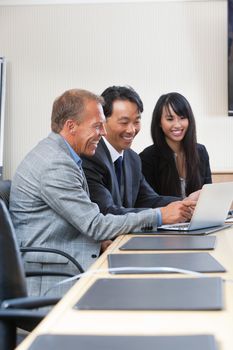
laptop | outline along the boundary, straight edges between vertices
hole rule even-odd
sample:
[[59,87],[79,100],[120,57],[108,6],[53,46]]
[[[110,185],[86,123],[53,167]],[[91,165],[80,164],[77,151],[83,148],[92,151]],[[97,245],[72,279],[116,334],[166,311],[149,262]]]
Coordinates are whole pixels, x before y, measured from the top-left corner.
[[192,217],[190,222],[176,224],[162,225],[158,227],[158,230],[181,231],[189,231],[201,229],[205,228],[218,227],[221,229],[225,227],[229,227],[229,225],[225,224],[225,221],[233,200],[233,182],[225,182],[223,183],[219,183],[205,184],[202,188]]

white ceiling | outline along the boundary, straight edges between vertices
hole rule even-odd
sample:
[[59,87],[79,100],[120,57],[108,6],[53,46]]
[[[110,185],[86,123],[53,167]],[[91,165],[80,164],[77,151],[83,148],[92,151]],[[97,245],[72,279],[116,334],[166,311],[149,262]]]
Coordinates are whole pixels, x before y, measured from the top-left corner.
[[126,3],[147,2],[165,2],[163,1],[172,2],[185,2],[189,1],[193,2],[197,1],[201,2],[214,1],[227,1],[225,0],[0,0],[0,6],[24,5],[36,5],[57,4],[76,4],[80,3],[85,4],[90,3]]

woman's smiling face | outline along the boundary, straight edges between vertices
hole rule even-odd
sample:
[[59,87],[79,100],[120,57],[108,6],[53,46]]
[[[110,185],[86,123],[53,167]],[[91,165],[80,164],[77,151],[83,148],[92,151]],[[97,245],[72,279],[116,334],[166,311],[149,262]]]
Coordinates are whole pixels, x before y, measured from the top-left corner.
[[170,105],[169,108],[163,107],[162,115],[161,118],[161,122],[160,124],[164,134],[167,142],[170,143],[174,143],[180,142],[182,141],[188,129],[189,125],[189,121],[187,117],[185,116],[180,116],[175,113],[171,107]]

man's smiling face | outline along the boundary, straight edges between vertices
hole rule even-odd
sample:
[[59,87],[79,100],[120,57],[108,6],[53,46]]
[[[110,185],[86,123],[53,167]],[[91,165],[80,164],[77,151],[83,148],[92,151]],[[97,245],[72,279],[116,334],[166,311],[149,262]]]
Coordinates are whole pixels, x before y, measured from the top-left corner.
[[136,104],[127,100],[117,100],[113,102],[113,110],[112,115],[106,118],[105,128],[107,133],[106,138],[108,141],[119,153],[126,149],[130,148],[134,138],[140,130],[141,126],[141,115]]

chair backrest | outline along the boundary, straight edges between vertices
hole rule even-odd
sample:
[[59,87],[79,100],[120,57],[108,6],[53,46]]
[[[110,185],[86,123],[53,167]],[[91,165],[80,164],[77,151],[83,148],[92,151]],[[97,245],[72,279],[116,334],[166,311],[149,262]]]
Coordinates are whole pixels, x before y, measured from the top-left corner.
[[2,300],[19,297],[23,297],[27,296],[27,292],[26,281],[22,260],[15,233],[14,229],[9,212],[3,200],[0,198],[0,304]]
[[11,181],[9,180],[0,180],[0,199],[2,199],[6,205],[7,207],[8,209],[9,207],[9,199],[10,195]]

